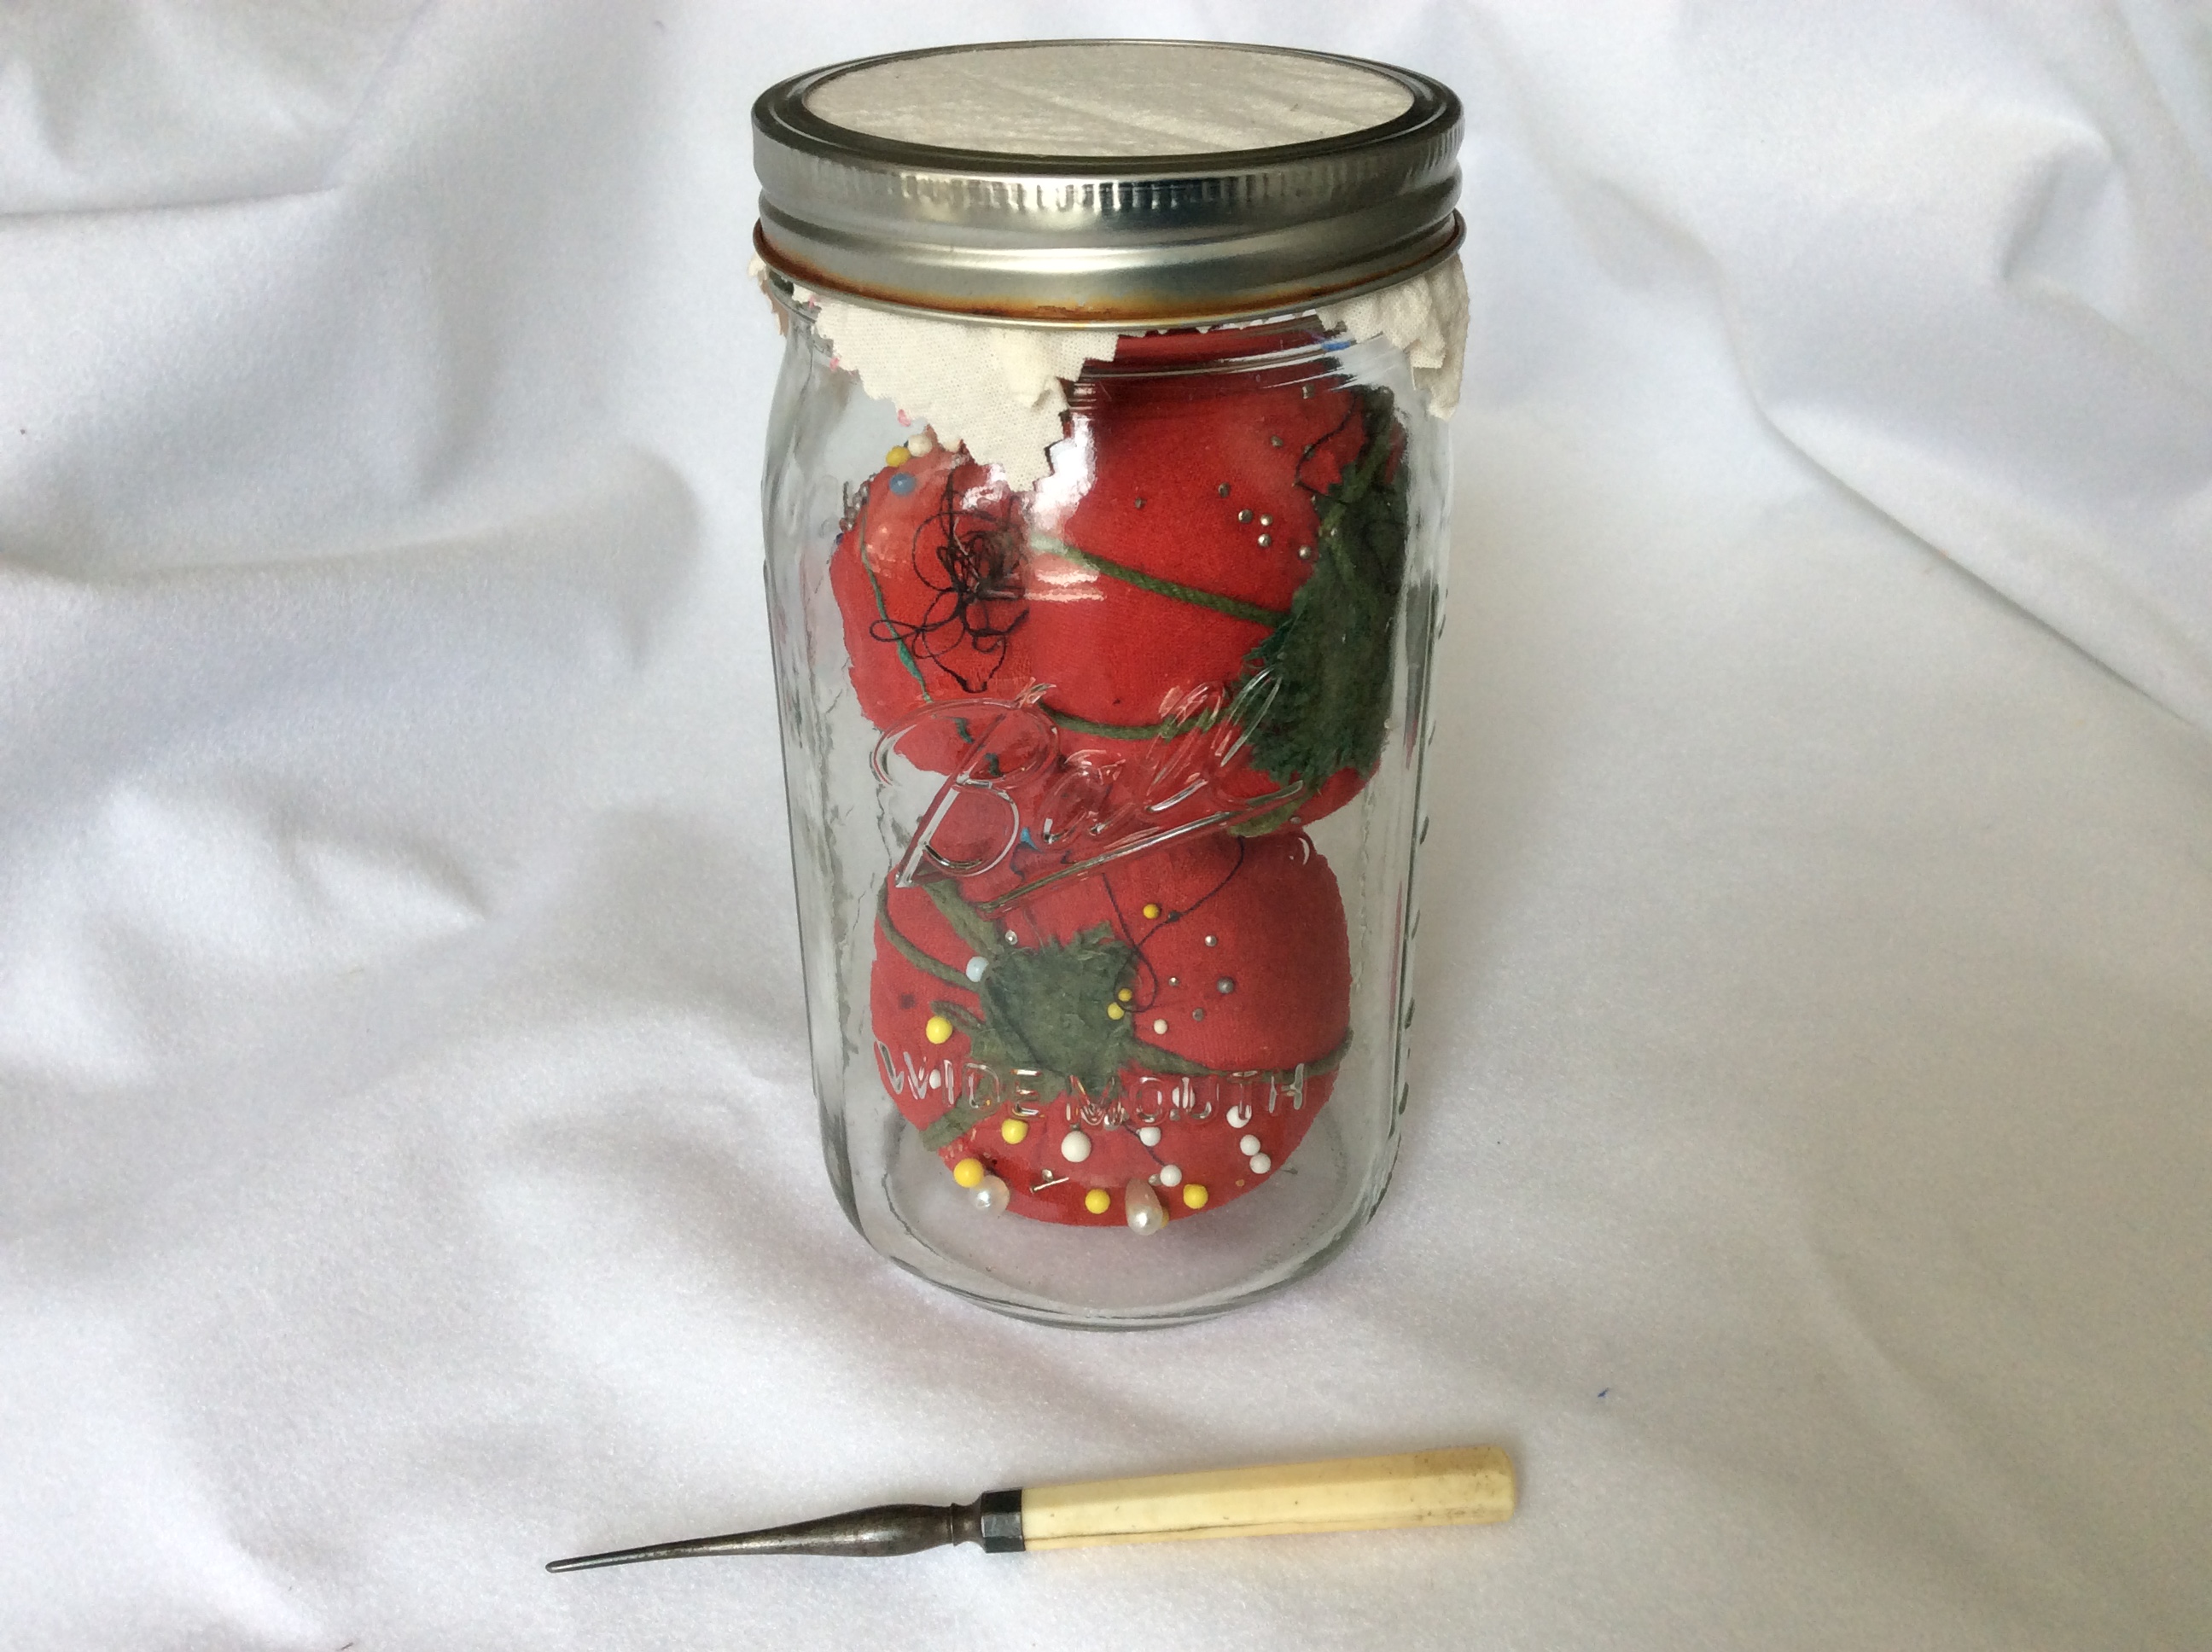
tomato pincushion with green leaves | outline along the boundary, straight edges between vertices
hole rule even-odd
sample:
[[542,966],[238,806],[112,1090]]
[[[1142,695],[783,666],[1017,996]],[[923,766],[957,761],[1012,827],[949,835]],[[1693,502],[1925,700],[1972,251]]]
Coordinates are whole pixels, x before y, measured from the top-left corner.
[[904,1115],[949,1166],[1002,1179],[1017,1214],[1060,1223],[1116,1226],[1127,1221],[1133,1184],[1152,1189],[1170,1218],[1186,1217],[1262,1186],[1295,1151],[1328,1096],[1349,1040],[1350,960],[1343,908],[1333,872],[1300,831],[1254,837],[1199,834],[1084,875],[993,892],[1012,878],[882,887],[870,1000],[878,1075]]
[[921,436],[855,493],[830,566],[861,709],[911,762],[948,773],[970,748],[977,714],[1028,693],[1056,727],[1060,749],[1138,787],[1201,766],[1206,780],[1182,805],[1246,834],[1317,819],[1355,794],[1381,753],[1407,526],[1400,429],[1389,391],[1314,379],[1310,369],[1192,371],[1189,341],[1126,339],[1115,367],[1079,381],[1050,476],[1018,496],[997,472]]

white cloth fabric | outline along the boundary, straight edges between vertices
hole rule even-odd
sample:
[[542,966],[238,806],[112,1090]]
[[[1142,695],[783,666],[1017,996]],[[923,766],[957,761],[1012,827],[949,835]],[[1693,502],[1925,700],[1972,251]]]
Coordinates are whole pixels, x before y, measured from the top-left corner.
[[1463,374],[1469,314],[1469,295],[1464,270],[1458,258],[1449,258],[1414,277],[1318,310],[1322,320],[1354,342],[1382,336],[1405,353],[1414,381],[1435,416],[1449,419],[1456,410]]
[[[1178,1332],[1089,1338],[984,1315],[879,1261],[837,1213],[813,1138],[759,582],[756,477],[777,342],[746,277],[749,99],[771,79],[854,52],[1064,29],[1053,10],[448,0],[422,6],[105,1],[0,17],[0,1645],[17,1649],[1345,1646],[2095,1648],[2201,1644],[2212,1618],[2212,27],[2185,5],[1817,0],[1794,6],[1133,4],[1101,27],[1309,42],[1430,70],[1468,100],[1469,335],[1405,1157],[1375,1224],[1328,1271],[1242,1315]],[[554,1555],[998,1485],[1486,1440],[1516,1453],[1524,1504],[1504,1527],[861,1563],[727,1560],[550,1578]]]
[[[1087,361],[1114,360],[1120,336],[1109,331],[1042,329],[889,310],[799,287],[796,295],[815,306],[817,330],[870,394],[891,404],[948,444],[963,445],[981,463],[997,465],[1018,490],[1032,486],[1050,470],[1049,447],[1061,438],[1068,402],[1063,382],[1076,378]],[[1413,377],[1436,416],[1449,418],[1456,409],[1468,323],[1468,295],[1464,273],[1457,259],[1449,259],[1411,279],[1318,310],[1322,320],[1352,343],[1383,336],[1406,353]],[[764,282],[768,266],[756,256],[748,270]]]
[[[1078,377],[1087,361],[1114,360],[1120,336],[1110,331],[1042,329],[888,310],[799,286],[795,295],[815,306],[815,325],[839,364],[854,373],[869,395],[895,404],[915,425],[928,427],[948,446],[963,446],[981,464],[999,465],[1011,488],[1027,490],[1051,470],[1049,447],[1062,439],[1068,400],[1064,383]],[[756,258],[751,270],[764,279],[767,265]]]

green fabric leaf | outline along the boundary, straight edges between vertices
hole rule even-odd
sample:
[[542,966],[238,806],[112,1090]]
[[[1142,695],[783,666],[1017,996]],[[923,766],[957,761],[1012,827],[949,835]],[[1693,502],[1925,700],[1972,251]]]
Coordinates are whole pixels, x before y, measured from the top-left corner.
[[[1103,1100],[1118,1091],[1120,1071],[1137,1049],[1133,1024],[1117,994],[1134,981],[1137,954],[1102,923],[1065,942],[1048,941],[1032,949],[1009,940],[1006,930],[963,898],[949,880],[925,884],[933,903],[960,938],[987,961],[983,977],[971,987],[980,1002],[980,1016],[957,1004],[936,1003],[931,1006],[969,1036],[969,1060],[1006,1074],[1019,1068],[1038,1074],[1033,1084],[1042,1098],[1053,1099],[1079,1084],[1085,1094]],[[923,1132],[925,1145],[939,1149],[968,1132],[1002,1103],[987,1096],[958,1102]],[[968,987],[966,977],[922,952],[890,922],[887,896],[878,909],[887,935],[899,953],[941,978]]]
[[[1244,728],[1256,764],[1277,780],[1316,788],[1343,768],[1370,774],[1379,759],[1390,700],[1393,632],[1404,574],[1408,527],[1405,466],[1393,462],[1397,425],[1390,392],[1376,387],[1358,390],[1365,440],[1360,455],[1317,501],[1316,566],[1294,596],[1290,614],[1249,656],[1253,676],[1264,672],[1274,690]],[[1248,823],[1241,830],[1266,829]]]
[[976,989],[982,1004],[982,1026],[971,1038],[971,1059],[1000,1069],[1031,1068],[1042,1075],[1036,1086],[1048,1098],[1079,1083],[1087,1095],[1103,1100],[1118,1089],[1120,1069],[1131,1059],[1135,1039],[1128,1014],[1110,1015],[1108,1005],[1121,1009],[1115,994],[1134,979],[1136,951],[1102,925],[1064,944],[1049,940],[1036,949],[1001,945]]

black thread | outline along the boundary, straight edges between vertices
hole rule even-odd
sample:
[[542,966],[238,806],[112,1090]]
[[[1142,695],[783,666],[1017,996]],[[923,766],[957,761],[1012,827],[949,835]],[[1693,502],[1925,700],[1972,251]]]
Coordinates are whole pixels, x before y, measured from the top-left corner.
[[[984,692],[1005,660],[1010,637],[1028,617],[1020,578],[1020,541],[1013,501],[1003,497],[996,512],[975,503],[971,492],[955,488],[956,477],[975,467],[963,464],[947,471],[936,510],[916,528],[908,559],[916,578],[932,594],[918,618],[909,621],[887,616],[872,623],[870,634],[877,641],[902,645],[913,658],[927,660],[954,679],[969,695]],[[999,623],[994,608],[1010,603],[1023,604],[1009,623]]]

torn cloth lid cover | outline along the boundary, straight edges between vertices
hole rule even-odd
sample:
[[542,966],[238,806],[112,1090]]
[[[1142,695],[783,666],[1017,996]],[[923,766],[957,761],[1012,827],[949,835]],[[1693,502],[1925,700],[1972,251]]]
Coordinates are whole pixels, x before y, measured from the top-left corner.
[[752,112],[761,197],[757,268],[814,308],[817,329],[864,386],[1027,487],[1045,471],[1066,403],[1062,386],[1089,360],[1111,360],[1119,333],[1308,311],[1354,338],[1385,334],[1407,354],[1433,411],[1447,415],[1455,401],[1468,306],[1455,252],[1461,106],[1449,89],[1424,75],[1358,59],[1265,47],[1177,42],[1088,40],[962,46],[869,58],[796,76],[763,93]]

